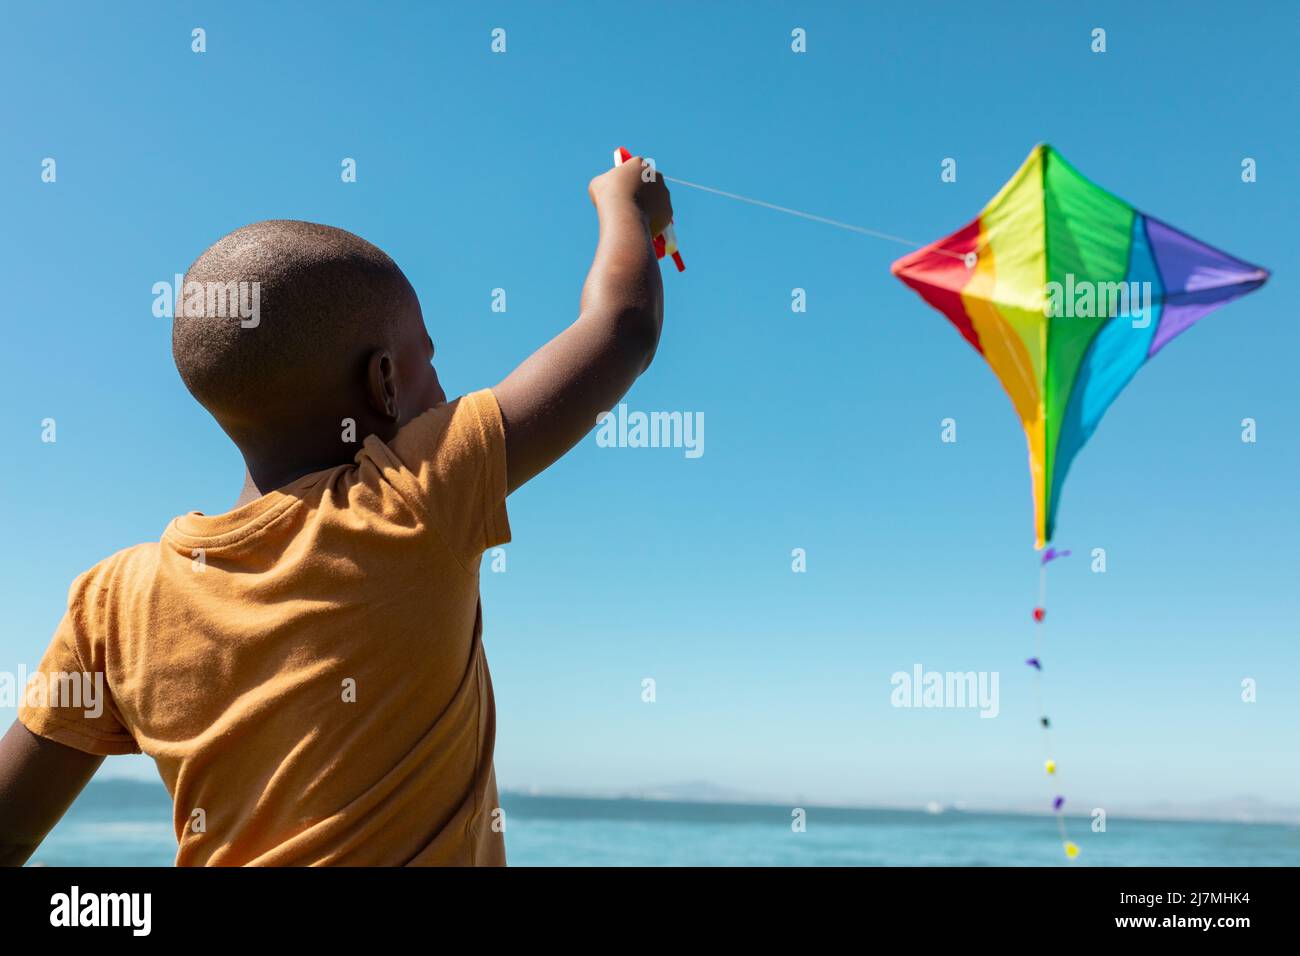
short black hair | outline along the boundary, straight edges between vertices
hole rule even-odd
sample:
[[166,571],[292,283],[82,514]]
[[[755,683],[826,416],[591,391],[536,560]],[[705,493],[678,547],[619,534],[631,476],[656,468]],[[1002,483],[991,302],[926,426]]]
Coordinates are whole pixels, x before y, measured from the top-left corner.
[[375,348],[394,347],[403,309],[416,297],[413,289],[394,261],[377,246],[343,229],[297,220],[271,220],[249,224],[226,235],[203,252],[187,271],[173,321],[173,357],[183,382],[198,401],[221,421],[255,423],[259,416],[273,416],[311,401],[326,389],[346,387]]

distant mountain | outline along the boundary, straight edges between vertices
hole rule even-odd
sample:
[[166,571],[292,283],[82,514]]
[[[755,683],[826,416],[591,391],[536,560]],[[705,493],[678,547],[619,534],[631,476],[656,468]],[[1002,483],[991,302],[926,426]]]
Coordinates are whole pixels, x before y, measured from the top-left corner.
[[[953,811],[960,812],[1025,815],[1039,815],[1045,811],[1041,803],[945,802],[934,800],[869,802],[822,800],[801,795],[796,797],[758,793],[725,787],[703,780],[629,788],[502,788],[506,791],[523,795],[603,799],[627,799],[671,802],[753,804],[780,806],[814,806],[862,809],[925,811],[934,814]],[[1103,806],[1112,817],[1136,819],[1300,825],[1300,807],[1269,803],[1252,796],[1242,796],[1201,801],[1168,801],[1134,804],[1113,804],[1102,801],[1075,800],[1066,812],[1071,816],[1088,816],[1093,807]]]
[[502,791],[527,796],[538,796],[603,799],[618,799],[679,802],[759,804],[782,805],[783,801],[764,795],[720,786],[707,781],[690,781],[679,783],[629,788],[599,788],[541,787],[535,786],[519,787],[503,786]]
[[744,791],[720,786],[707,781],[691,781],[623,791],[615,795],[630,799],[705,802],[748,803],[772,803],[770,799]]
[[1300,808],[1268,803],[1255,796],[1243,795],[1235,797],[1192,803],[1178,803],[1167,801],[1137,806],[1128,810],[1117,809],[1116,814],[1153,819],[1217,821],[1227,822],[1300,824]]

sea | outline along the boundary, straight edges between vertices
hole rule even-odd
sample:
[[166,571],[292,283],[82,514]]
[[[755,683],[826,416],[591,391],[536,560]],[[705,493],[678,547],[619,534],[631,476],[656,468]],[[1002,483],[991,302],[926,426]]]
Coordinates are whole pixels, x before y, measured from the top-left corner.
[[[1289,824],[1169,821],[1110,817],[1103,832],[1094,832],[1089,817],[1065,818],[1070,838],[1082,848],[1074,863],[1066,861],[1052,816],[805,806],[801,817],[788,805],[560,796],[502,792],[508,863],[524,866],[1300,866],[1300,826]],[[169,796],[159,783],[114,779],[91,782],[35,854],[28,865],[67,866],[171,866],[176,852]]]

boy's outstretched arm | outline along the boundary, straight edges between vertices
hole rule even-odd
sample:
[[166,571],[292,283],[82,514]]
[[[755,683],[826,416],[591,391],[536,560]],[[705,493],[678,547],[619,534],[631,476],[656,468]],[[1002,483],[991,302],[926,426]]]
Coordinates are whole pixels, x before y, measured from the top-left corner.
[[0,866],[22,866],[66,811],[104,760],[104,756],[89,754],[34,734],[16,720],[0,742]]
[[672,218],[670,197],[661,176],[645,182],[639,156],[593,179],[588,189],[599,218],[599,243],[583,290],[578,320],[527,359],[493,390],[505,423],[508,492],[515,490],[564,455],[596,424],[596,415],[612,408],[648,366],[658,344],[663,314],[662,280],[651,240]]

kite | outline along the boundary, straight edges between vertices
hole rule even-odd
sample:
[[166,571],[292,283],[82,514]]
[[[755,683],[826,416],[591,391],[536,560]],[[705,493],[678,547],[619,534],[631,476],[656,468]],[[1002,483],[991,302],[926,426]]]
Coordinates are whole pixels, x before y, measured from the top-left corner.
[[1208,245],[1142,212],[1083,177],[1049,145],[1040,144],[974,220],[954,233],[895,261],[890,271],[946,317],[989,364],[1010,397],[1027,435],[1035,514],[1036,547],[1042,549],[1053,537],[1063,483],[1071,464],[1104,413],[1139,368],[1172,339],[1213,310],[1262,286],[1270,273]]
[[[1105,412],[1138,370],[1174,337],[1217,308],[1264,285],[1268,271],[1231,256],[1145,214],[1084,178],[1049,145],[1040,143],[972,223],[893,262],[892,272],[947,318],[990,365],[1010,397],[1027,436],[1034,503],[1036,547],[1039,551],[1039,596],[1032,612],[1036,645],[1029,659],[1045,753],[1043,768],[1047,777],[1056,779],[1059,767],[1052,754],[1051,721],[1044,711],[1042,689],[1048,564],[1071,553],[1051,546],[1063,483],[1071,464]],[[902,237],[665,175],[665,181],[833,227],[915,247]],[[1068,837],[1063,812],[1065,797],[1053,788],[1052,808],[1066,858],[1076,861],[1082,849]]]
[[[1027,437],[1033,494],[1036,548],[1041,549],[1038,603],[1033,610],[1035,650],[1025,663],[1031,667],[1045,754],[1044,772],[1055,778],[1058,767],[1052,755],[1051,722],[1043,709],[1042,683],[1047,564],[1070,553],[1047,546],[1053,538],[1062,487],[1071,464],[1107,409],[1142,366],[1172,339],[1213,310],[1264,285],[1269,272],[1212,247],[1142,212],[1086,179],[1049,146],[1040,143],[972,223],[895,261],[890,271],[948,319],[989,364],[1013,402]],[[1081,848],[1069,839],[1063,815],[1064,797],[1057,793],[1051,804],[1066,857],[1076,860]]]

